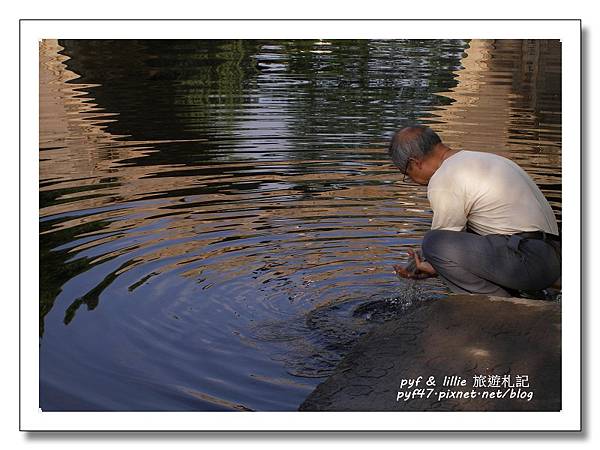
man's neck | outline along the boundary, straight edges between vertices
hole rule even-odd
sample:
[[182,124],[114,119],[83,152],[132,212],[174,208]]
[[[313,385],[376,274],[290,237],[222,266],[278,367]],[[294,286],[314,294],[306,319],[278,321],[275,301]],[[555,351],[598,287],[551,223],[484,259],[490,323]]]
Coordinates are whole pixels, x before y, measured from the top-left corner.
[[438,144],[439,147],[435,149],[435,154],[438,155],[437,159],[438,167],[436,168],[439,168],[445,160],[452,156],[460,151],[461,150],[453,149],[442,144]]

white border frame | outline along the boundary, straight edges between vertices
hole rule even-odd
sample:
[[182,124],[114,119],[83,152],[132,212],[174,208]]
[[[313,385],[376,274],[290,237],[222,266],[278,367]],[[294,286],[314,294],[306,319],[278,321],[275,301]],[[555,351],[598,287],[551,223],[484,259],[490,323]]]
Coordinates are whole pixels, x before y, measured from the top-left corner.
[[[20,430],[119,430],[154,431],[213,430],[258,431],[262,430],[369,431],[397,430],[426,431],[508,430],[513,431],[581,431],[581,116],[581,22],[577,20],[308,20],[216,20],[194,21],[166,20],[21,20],[20,25],[20,195],[21,207],[20,274],[27,273],[26,281],[20,275]],[[455,39],[470,38],[509,39],[560,39],[562,43],[562,199],[563,256],[568,265],[563,264],[562,339],[562,411],[558,412],[42,412],[39,408],[39,235],[39,163],[38,142],[39,40],[44,38],[97,39],[153,38],[158,39],[213,39],[217,38],[276,39],[308,38],[345,39]]]

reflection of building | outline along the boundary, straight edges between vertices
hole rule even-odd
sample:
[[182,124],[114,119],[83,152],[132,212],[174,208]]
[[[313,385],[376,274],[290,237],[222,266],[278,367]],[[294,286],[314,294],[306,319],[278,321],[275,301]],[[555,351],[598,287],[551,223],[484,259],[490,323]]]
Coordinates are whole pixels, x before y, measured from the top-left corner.
[[[463,69],[456,71],[457,86],[449,92],[439,93],[454,100],[452,104],[436,111],[436,121],[442,119],[435,127],[447,142],[455,145],[497,152],[498,146],[507,144],[521,150],[533,144],[544,146],[548,153],[560,154],[560,117],[553,116],[545,126],[549,128],[546,137],[537,130],[531,140],[517,139],[532,128],[540,128],[538,113],[550,110],[543,102],[554,101],[546,91],[560,92],[560,64],[560,44],[547,41],[472,40],[461,62]],[[549,83],[540,84],[540,74],[547,70],[549,66],[558,70],[558,75],[546,74]],[[520,54],[520,58],[515,58],[513,54]],[[555,86],[545,86],[553,82]]]
[[[45,216],[73,210],[75,204],[82,209],[102,206],[115,200],[109,194],[119,194],[118,189],[112,188],[106,180],[112,180],[115,175],[114,161],[132,157],[139,153],[136,143],[119,142],[119,137],[105,131],[105,124],[115,120],[117,114],[105,112],[87,94],[86,90],[97,85],[72,82],[80,76],[69,70],[64,63],[68,58],[58,53],[63,49],[55,39],[45,39],[40,42],[39,49],[40,64],[39,69],[39,100],[40,183],[52,179],[52,184],[46,187],[41,185],[40,191],[65,190],[59,200],[74,199],[68,203],[61,203],[50,206],[41,204],[40,216]],[[80,196],[82,200],[74,200]],[[103,195],[96,195],[101,191]]]
[[97,149],[106,149],[116,138],[103,130],[102,123],[110,120],[116,114],[104,113],[85,96],[85,89],[97,85],[85,84],[73,84],[69,82],[78,78],[78,75],[68,70],[64,64],[67,57],[59,54],[62,49],[56,40],[46,39],[41,41],[39,46],[40,68],[39,75],[40,97],[39,101],[40,115],[40,129],[41,173],[42,179],[64,177],[68,179],[77,174],[83,177],[95,176],[98,162],[111,157],[108,150],[106,155]]
[[437,109],[431,119],[433,127],[450,147],[498,153],[511,158],[525,169],[540,186],[560,218],[561,200],[561,175],[555,169],[561,165],[560,64],[560,42],[548,40],[472,40],[461,62],[463,68],[455,72],[457,84],[450,92],[438,93],[454,100],[451,104]]
[[478,151],[498,151],[497,144],[507,142],[508,138],[509,117],[510,113],[508,105],[512,95],[510,83],[491,84],[488,76],[490,69],[491,52],[493,48],[492,40],[472,40],[461,62],[463,69],[456,72],[457,86],[449,92],[441,94],[454,100],[453,104],[436,111],[436,120],[441,119],[441,123],[434,125],[444,141],[451,146],[462,147],[468,147],[464,142],[476,142]]

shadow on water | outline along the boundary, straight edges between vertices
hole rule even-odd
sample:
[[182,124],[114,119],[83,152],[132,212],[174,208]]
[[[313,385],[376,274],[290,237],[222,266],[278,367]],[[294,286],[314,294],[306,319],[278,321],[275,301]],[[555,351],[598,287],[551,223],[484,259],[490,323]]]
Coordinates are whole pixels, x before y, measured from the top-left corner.
[[541,187],[561,220],[561,176],[560,43],[552,41],[457,40],[393,41],[271,41],[42,40],[40,46],[40,400],[43,410],[294,410],[369,328],[447,292],[438,280],[410,283],[397,280],[391,267],[406,257],[406,248],[418,245],[432,218],[423,188],[404,184],[387,158],[386,139],[399,127],[415,120],[429,123],[453,147],[502,153],[520,163]]

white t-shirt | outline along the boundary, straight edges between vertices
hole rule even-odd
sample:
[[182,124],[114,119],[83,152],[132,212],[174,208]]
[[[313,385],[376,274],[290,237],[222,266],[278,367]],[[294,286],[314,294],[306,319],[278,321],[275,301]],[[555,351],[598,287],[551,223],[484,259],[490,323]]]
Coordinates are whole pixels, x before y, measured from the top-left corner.
[[481,235],[494,234],[511,234],[529,231],[543,231],[558,235],[558,227],[552,208],[538,187],[525,171],[509,159],[490,153],[463,150],[445,159],[429,181],[427,195],[433,211],[432,229],[438,229],[458,231],[464,230],[468,222],[469,228]]

